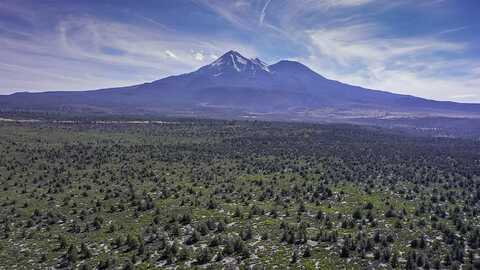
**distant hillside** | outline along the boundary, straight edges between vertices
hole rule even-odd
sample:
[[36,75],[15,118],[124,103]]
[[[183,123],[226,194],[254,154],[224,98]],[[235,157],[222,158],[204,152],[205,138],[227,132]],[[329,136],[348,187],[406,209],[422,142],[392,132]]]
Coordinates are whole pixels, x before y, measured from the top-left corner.
[[291,61],[281,61],[272,65],[267,65],[259,59],[249,59],[234,51],[229,51],[215,61],[191,73],[168,77],[149,83],[127,87],[75,92],[51,92],[35,93],[23,92],[10,95],[0,96],[0,107],[2,111],[80,112],[90,112],[116,114],[146,114],[174,116],[190,116],[233,119],[255,119],[309,121],[344,121],[365,122],[375,119],[441,117],[454,118],[480,118],[480,105],[434,101],[412,96],[395,94],[388,92],[367,89],[328,79],[318,74],[299,62]]

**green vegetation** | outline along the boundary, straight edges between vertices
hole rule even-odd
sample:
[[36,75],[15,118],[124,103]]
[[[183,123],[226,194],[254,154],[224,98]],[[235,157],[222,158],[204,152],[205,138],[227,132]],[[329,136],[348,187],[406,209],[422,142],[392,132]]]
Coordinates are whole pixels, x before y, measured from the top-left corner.
[[331,269],[480,269],[480,143],[469,140],[413,137],[379,129],[342,125],[333,125],[205,120],[184,120],[169,123],[75,122],[0,122],[0,269],[76,268],[80,269],[225,268]]

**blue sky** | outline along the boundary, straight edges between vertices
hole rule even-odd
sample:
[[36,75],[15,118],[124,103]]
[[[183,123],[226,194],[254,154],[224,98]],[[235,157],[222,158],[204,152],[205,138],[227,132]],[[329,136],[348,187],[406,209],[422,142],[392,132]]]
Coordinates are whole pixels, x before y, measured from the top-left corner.
[[212,61],[226,51],[233,49],[249,57],[258,57],[268,63],[273,63],[281,59],[299,60],[326,77],[352,84],[435,99],[480,103],[480,1],[474,0],[233,0],[81,0],[1,0],[0,8],[0,95],[19,91],[80,90],[129,85],[158,79],[167,76],[191,71]]

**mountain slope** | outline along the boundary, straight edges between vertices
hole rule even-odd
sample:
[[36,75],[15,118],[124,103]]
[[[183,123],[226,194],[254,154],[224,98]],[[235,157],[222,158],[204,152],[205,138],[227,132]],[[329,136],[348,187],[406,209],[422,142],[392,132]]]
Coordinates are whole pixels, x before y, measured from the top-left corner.
[[234,51],[229,51],[213,62],[193,72],[176,76],[172,76],[149,83],[127,87],[74,92],[17,93],[0,97],[0,109],[6,110],[75,111],[107,112],[132,114],[145,113],[156,113],[180,115],[188,114],[193,115],[233,118],[248,116],[267,118],[307,120],[356,118],[422,116],[480,117],[480,105],[433,101],[416,97],[366,89],[327,79],[297,61],[281,61],[272,65],[268,65],[258,59],[249,59]]

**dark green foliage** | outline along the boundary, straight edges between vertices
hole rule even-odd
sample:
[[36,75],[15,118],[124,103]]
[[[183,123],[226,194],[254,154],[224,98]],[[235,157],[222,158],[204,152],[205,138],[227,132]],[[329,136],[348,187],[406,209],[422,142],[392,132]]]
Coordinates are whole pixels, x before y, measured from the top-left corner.
[[91,269],[214,268],[311,268],[317,265],[323,269],[364,269],[374,266],[399,269],[479,269],[480,227],[480,183],[479,142],[459,139],[411,137],[384,130],[343,125],[194,120],[177,120],[173,123],[140,123],[102,122],[82,119],[78,122],[0,123],[0,254],[1,268],[44,269],[53,267]]
[[210,256],[208,248],[201,248],[198,252],[196,258],[196,262],[201,265],[204,264],[208,263],[210,260]]

